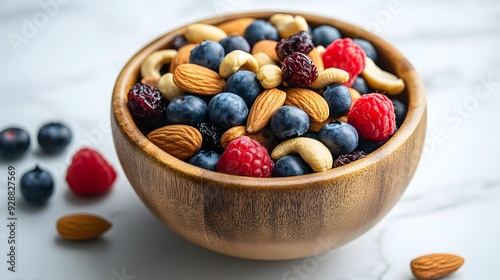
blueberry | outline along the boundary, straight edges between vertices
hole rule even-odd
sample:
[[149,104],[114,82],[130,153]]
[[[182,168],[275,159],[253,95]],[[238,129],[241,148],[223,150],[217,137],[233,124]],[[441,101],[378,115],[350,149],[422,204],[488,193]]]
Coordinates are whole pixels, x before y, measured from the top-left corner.
[[259,94],[264,90],[260,82],[256,77],[256,74],[253,72],[245,70],[240,70],[235,73],[228,78],[226,84],[225,91],[234,93],[241,97],[245,102],[248,108],[250,108]]
[[362,95],[369,93],[369,88],[364,78],[360,76],[357,76],[355,79],[353,84],[352,87],[353,88],[359,92]]
[[290,106],[283,106],[276,110],[273,114],[270,123],[270,127],[273,132],[278,138],[285,139],[290,138],[301,135],[308,131],[309,127],[309,119],[306,113],[302,110],[296,107]]
[[395,109],[396,122],[396,126],[399,127],[400,127],[404,120],[406,116],[407,110],[406,105],[402,102],[401,101],[396,99],[392,99]]
[[331,84],[324,89],[322,94],[324,98],[327,102],[329,107],[330,114],[329,116],[333,118],[338,118],[345,115],[349,111],[352,101],[350,93],[348,87],[341,84]]
[[63,150],[68,146],[72,139],[72,134],[69,128],[63,124],[59,123],[50,123],[41,127],[38,133],[37,139],[40,146],[45,152],[50,153],[55,153],[59,152]]
[[310,168],[308,164],[301,158],[297,156],[291,155],[286,156],[282,157],[276,161],[274,167],[272,171],[272,177],[280,177],[295,176],[302,175],[310,173]]
[[334,41],[341,38],[341,34],[340,34],[339,30],[331,26],[325,25],[315,27],[312,32],[312,36],[313,44],[316,46],[320,45],[325,47],[325,48],[329,45]]
[[50,173],[41,169],[37,166],[35,169],[28,172],[22,176],[20,183],[21,193],[24,198],[27,202],[32,204],[39,205],[44,204],[51,195],[52,195],[54,187],[54,182],[52,177]]
[[208,113],[208,107],[205,101],[193,95],[182,95],[173,99],[169,104],[167,108],[167,117],[169,121],[173,124],[182,124],[194,126],[206,120]]
[[338,156],[344,154],[350,153],[357,147],[359,139],[358,134],[355,128],[351,125],[347,123],[336,121],[332,121],[327,124],[320,129],[319,134],[319,138],[322,143],[329,149],[333,156]]
[[376,142],[370,140],[364,139],[360,139],[358,145],[355,149],[355,151],[362,151],[368,154],[374,151],[383,145],[386,141],[382,141]]
[[233,93],[229,92],[223,92],[214,96],[210,102],[208,106],[209,117],[212,122],[219,126],[223,128],[229,128],[234,126],[241,125],[245,122],[248,114],[248,108],[246,105],[244,100],[239,96]]
[[280,38],[279,33],[276,27],[275,27],[269,22],[265,20],[256,20],[248,26],[244,33],[244,38],[247,40],[251,47],[259,41],[264,40],[271,40],[278,41]]
[[189,163],[198,167],[213,171],[216,171],[216,166],[218,161],[221,155],[213,151],[201,150],[192,157],[189,159]]
[[240,36],[228,36],[219,42],[222,46],[224,48],[225,54],[227,54],[235,50],[240,50],[245,52],[250,53],[250,46],[248,42],[244,37]]
[[24,155],[28,149],[30,144],[30,138],[28,133],[22,129],[16,127],[12,127],[4,130],[0,133],[0,158],[4,159],[9,160],[17,159]]
[[218,42],[210,41],[206,40],[201,43],[192,50],[190,54],[189,61],[191,63],[203,66],[208,68],[216,72],[219,72],[219,67],[225,55],[223,47]]
[[369,42],[363,39],[353,39],[353,42],[359,45],[365,52],[366,56],[370,58],[375,62],[377,61],[377,52],[374,46]]
[[301,134],[301,137],[305,137],[314,139],[319,141],[319,135],[316,133],[309,131],[305,132],[302,136]]

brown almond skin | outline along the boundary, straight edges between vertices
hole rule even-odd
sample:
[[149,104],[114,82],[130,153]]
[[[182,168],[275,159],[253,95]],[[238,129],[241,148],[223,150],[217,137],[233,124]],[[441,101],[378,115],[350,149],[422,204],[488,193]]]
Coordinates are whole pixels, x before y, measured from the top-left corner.
[[282,106],[285,102],[287,96],[286,92],[276,88],[272,88],[264,91],[258,95],[254,103],[250,109],[247,119],[246,130],[249,133],[254,133],[259,131],[265,127],[270,121],[274,112]]
[[451,274],[460,268],[464,263],[464,259],[459,256],[451,254],[429,254],[417,258],[412,261],[410,265],[413,275],[418,279],[425,280],[429,280],[438,279],[447,276]]
[[150,141],[164,151],[177,158],[183,160],[189,159],[201,149],[202,141],[202,135],[197,129],[188,125],[174,124],[176,125],[168,125],[157,129],[149,133],[147,137]]
[[189,59],[191,51],[192,50],[197,46],[197,44],[189,43],[178,50],[177,54],[174,58],[170,64],[169,72],[174,74],[175,69],[178,65],[185,64],[189,63]]
[[241,18],[225,22],[218,25],[216,26],[218,27],[224,31],[229,36],[243,36],[248,26],[255,21],[255,18],[245,17],[247,18]]
[[174,71],[173,76],[173,80],[177,87],[187,92],[203,95],[214,95],[223,91],[224,87],[225,89],[226,82],[218,73],[212,70],[202,66],[190,63],[186,63],[177,66]]
[[324,70],[324,65],[321,54],[318,52],[316,48],[314,48],[314,49],[307,54],[307,55],[313,62],[319,71],[320,71]]
[[102,218],[95,215],[87,214],[75,214],[62,217],[57,221],[56,227],[59,234],[62,238],[69,240],[87,240],[91,239],[96,238],[105,232],[111,227],[110,223]]
[[266,127],[262,129],[256,133],[250,134],[246,131],[245,126],[236,126],[229,129],[222,135],[221,140],[221,147],[226,148],[229,143],[236,138],[240,136],[247,136],[253,140],[257,141],[269,151],[271,151],[279,144],[279,140],[275,137],[270,129]]
[[299,108],[306,112],[312,122],[322,122],[326,120],[329,116],[329,107],[327,102],[322,96],[315,92],[311,90],[303,88],[290,88],[286,90],[286,100],[284,105],[294,106]]
[[261,52],[265,53],[274,61],[279,61],[279,59],[276,52],[276,48],[277,42],[272,40],[262,40],[258,42],[253,45],[252,50],[252,54],[255,54]]

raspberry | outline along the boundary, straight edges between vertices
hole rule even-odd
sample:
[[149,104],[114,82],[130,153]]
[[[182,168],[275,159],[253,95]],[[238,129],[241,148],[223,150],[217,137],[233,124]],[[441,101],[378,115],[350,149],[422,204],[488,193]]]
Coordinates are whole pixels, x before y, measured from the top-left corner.
[[334,168],[337,167],[339,167],[357,160],[365,157],[366,155],[366,153],[362,151],[354,151],[354,152],[347,154],[340,155],[334,162]]
[[355,78],[362,72],[365,67],[365,53],[363,49],[349,38],[345,38],[343,39],[338,39],[332,42],[326,49],[322,57],[325,69],[335,67],[344,70],[349,73],[349,79],[344,85],[350,88],[354,82]]
[[107,192],[111,187],[116,178],[117,175],[114,169],[97,151],[87,148],[83,148],[74,155],[71,163],[67,170],[66,179],[71,190],[76,194],[82,196],[87,196],[98,195]]
[[134,120],[143,133],[146,133],[162,126],[166,124],[166,114],[165,114],[167,103],[159,90],[147,84],[141,83],[137,83],[130,90],[128,94],[128,106]]
[[366,94],[362,96],[356,101],[351,109],[348,113],[348,123],[355,127],[361,137],[374,141],[382,141],[387,140],[390,135],[394,132],[396,126],[394,106],[391,100],[385,95],[377,93],[372,93],[370,94]]
[[274,163],[271,159],[266,149],[260,143],[245,136],[240,136],[229,143],[225,151],[221,156],[217,164],[217,171],[229,174],[254,177],[269,177],[274,166]]
[[282,61],[289,55],[295,52],[299,52],[302,53],[307,54],[314,49],[314,45],[311,38],[310,34],[306,31],[300,31],[287,38],[284,38],[279,41],[275,48],[278,58]]
[[196,125],[197,129],[199,130],[202,135],[202,149],[210,151],[214,151],[220,154],[224,152],[224,148],[221,145],[221,138],[224,131],[223,129],[213,123],[207,122],[203,122]]
[[318,69],[310,58],[305,54],[299,52],[295,52],[285,58],[283,64],[282,68],[283,76],[283,81],[289,85],[289,86],[306,87],[308,86],[316,80],[318,76]]

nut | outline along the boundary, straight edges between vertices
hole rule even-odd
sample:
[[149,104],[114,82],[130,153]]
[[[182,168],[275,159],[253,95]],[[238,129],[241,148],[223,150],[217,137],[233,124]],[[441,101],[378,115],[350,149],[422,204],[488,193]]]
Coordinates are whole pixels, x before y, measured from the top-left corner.
[[257,60],[250,54],[246,52],[239,50],[234,50],[226,55],[223,59],[219,67],[219,73],[223,78],[227,78],[239,70],[248,70],[256,73],[259,67]]
[[109,222],[98,216],[89,214],[75,214],[62,217],[57,221],[56,227],[59,234],[62,238],[70,240],[86,240],[95,238],[99,236],[108,230],[112,226]]
[[224,79],[216,72],[212,70],[205,67],[194,64],[188,63],[186,64],[182,64],[176,67],[173,76],[173,80],[176,86],[182,90],[188,92],[203,95],[214,95],[223,91],[226,83]]
[[174,98],[183,94],[185,93],[182,90],[176,86],[173,80],[173,74],[171,73],[167,73],[163,75],[162,76],[157,83],[157,87],[160,91],[165,99],[169,101],[173,100]]
[[273,150],[270,157],[274,160],[277,160],[282,157],[291,154],[297,153],[301,156],[303,160],[309,164],[312,169],[316,172],[320,172],[328,170],[332,168],[333,162],[333,158],[330,152],[326,146],[319,141],[311,138],[303,137],[297,137],[285,141],[277,145]]
[[325,120],[321,122],[310,121],[309,128],[308,130],[312,132],[317,133],[320,131],[323,126],[332,121],[335,121],[336,119],[337,118],[332,118],[330,117]]
[[186,31],[183,36],[191,43],[197,44],[202,42],[205,40],[209,40],[217,42],[227,37],[227,34],[223,30],[216,26],[200,23],[190,24],[186,29]]
[[351,98],[351,109],[353,105],[361,96],[361,95],[356,89],[352,88],[348,88]]
[[261,40],[254,44],[252,48],[252,52],[250,53],[255,54],[261,52],[265,53],[274,61],[279,61],[276,51],[277,42],[272,40]]
[[275,65],[265,65],[261,67],[260,67],[257,73],[256,77],[260,82],[263,88],[268,89],[275,88],[279,86],[282,82],[282,72],[281,68]]
[[147,84],[153,87],[158,88],[158,83],[160,79],[158,78],[151,77],[141,78],[141,83],[146,84]]
[[410,265],[412,272],[417,279],[422,279],[429,280],[441,278],[447,276],[451,274],[457,270],[463,265],[464,261],[462,257],[456,255],[450,254],[429,254],[417,258],[412,261]]
[[362,73],[362,75],[369,87],[377,89],[386,93],[390,95],[396,95],[401,93],[405,90],[405,85],[403,80],[392,74],[383,70],[376,65],[372,59],[366,57],[365,59],[366,65]]
[[260,94],[259,94],[251,107],[247,118],[246,131],[249,133],[254,133],[259,131],[265,127],[269,123],[274,112],[284,104],[287,94],[283,91],[275,88],[266,90]]
[[311,88],[316,89],[322,89],[331,84],[338,83],[344,83],[348,81],[349,79],[349,74],[345,71],[344,70],[332,67],[333,68],[329,68],[322,70],[324,71],[320,71],[319,70],[318,77],[310,86]]
[[253,54],[257,61],[259,66],[259,68],[265,65],[276,65],[275,61],[267,54],[262,52],[258,52],[258,53]]
[[183,160],[188,159],[198,152],[200,150],[202,142],[202,135],[196,128],[186,125],[177,124],[173,125],[168,125],[154,130],[147,135],[147,138],[155,145],[164,151],[177,158]]
[[221,137],[221,146],[225,149],[229,143],[230,142],[236,138],[240,136],[244,136],[248,135],[247,130],[246,132],[245,126],[234,126],[225,131]]
[[308,24],[304,17],[300,16],[294,16],[286,14],[275,14],[269,18],[269,22],[271,22],[278,30],[281,38],[286,38],[300,31],[308,31]]
[[195,44],[187,44],[179,49],[176,56],[173,59],[170,64],[169,73],[173,73],[175,69],[178,65],[189,63],[189,59],[191,51],[192,50],[198,45]]
[[323,46],[320,45],[315,47],[317,53],[321,56],[323,55],[323,54],[326,50],[327,49]]
[[329,114],[329,107],[327,102],[322,96],[315,92],[311,90],[303,88],[288,88],[286,91],[286,100],[284,104],[297,107],[301,109],[308,115],[310,120],[316,122],[320,122],[324,121],[328,118]]
[[177,51],[172,49],[162,50],[156,51],[147,56],[143,63],[141,65],[140,70],[142,78],[161,78],[160,70],[162,66],[171,62],[173,58],[177,55]]
[[243,36],[248,26],[255,21],[255,18],[250,18],[246,17],[244,18],[240,18],[226,22],[222,23],[218,25],[216,25],[228,35],[226,36]]
[[236,126],[229,129],[222,135],[221,140],[221,147],[226,148],[229,143],[236,138],[240,136],[247,136],[252,139],[258,142],[268,150],[272,150],[278,143],[278,139],[274,135],[270,129],[266,127],[254,134],[250,134],[246,131],[245,126]]
[[324,65],[321,54],[318,52],[317,48],[314,48],[314,49],[307,54],[307,55],[313,62],[319,71],[323,71],[324,69]]

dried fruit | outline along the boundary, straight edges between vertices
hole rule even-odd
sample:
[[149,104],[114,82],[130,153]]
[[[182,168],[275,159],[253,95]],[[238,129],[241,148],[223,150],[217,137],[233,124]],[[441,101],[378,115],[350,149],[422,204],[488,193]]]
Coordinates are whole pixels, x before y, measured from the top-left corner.
[[210,151],[214,151],[220,154],[225,150],[221,145],[221,138],[224,132],[224,130],[218,126],[213,123],[207,122],[202,122],[196,126],[200,132],[202,136],[202,149]]
[[348,154],[340,155],[334,162],[334,167],[339,167],[347,164],[357,160],[365,157],[366,155],[366,153],[362,151],[355,151],[353,152]]
[[162,126],[166,123],[166,117],[165,112],[167,105],[166,101],[159,90],[147,84],[137,83],[130,90],[128,94],[128,106],[132,116],[136,124],[143,133],[147,133],[149,131]]
[[101,235],[105,232],[111,227],[111,223],[98,216],[90,214],[75,214],[62,217],[57,222],[56,228],[60,236],[65,239],[72,240],[86,240],[95,238]]
[[311,84],[317,79],[318,75],[318,70],[312,61],[306,54],[295,52],[285,58],[283,64],[282,68],[283,76],[283,81],[290,86],[307,87]]
[[299,52],[305,54],[310,53],[314,48],[310,34],[306,31],[299,31],[291,36],[280,40],[276,46],[276,52],[281,62],[289,55],[295,52]]
[[411,264],[410,264],[412,272],[416,278],[424,280],[429,280],[438,279],[447,276],[451,274],[457,270],[463,265],[464,261],[462,257],[456,255],[450,254],[428,254],[430,255],[425,255],[412,260]]

